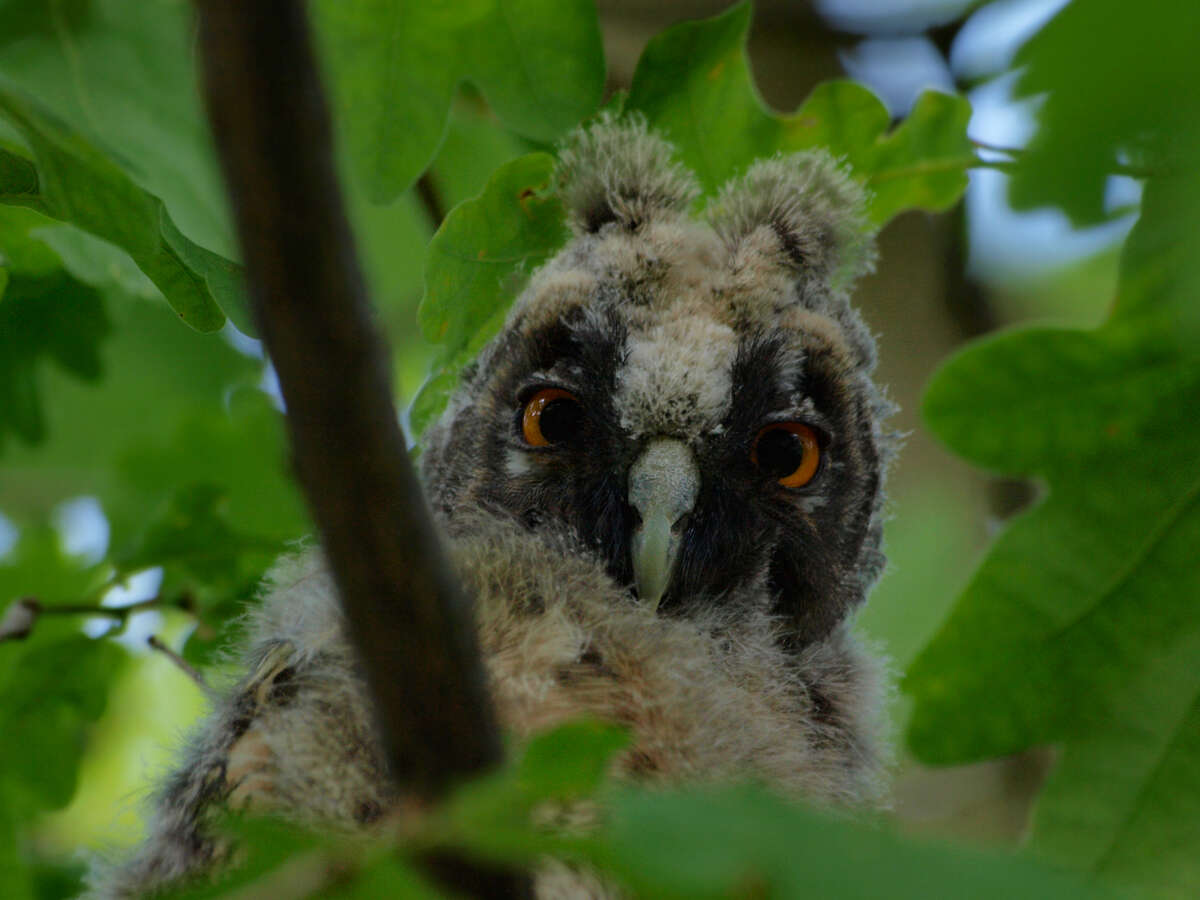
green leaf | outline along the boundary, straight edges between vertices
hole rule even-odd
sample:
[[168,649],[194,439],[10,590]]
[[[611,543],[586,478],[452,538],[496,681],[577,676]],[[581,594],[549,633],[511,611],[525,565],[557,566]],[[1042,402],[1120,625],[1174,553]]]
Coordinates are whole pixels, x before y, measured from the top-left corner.
[[203,582],[224,581],[238,571],[238,557],[249,550],[272,557],[284,550],[284,541],[269,541],[238,533],[227,519],[228,493],[223,486],[202,482],[193,482],[180,489],[171,497],[164,515],[151,521],[129,549],[116,554],[113,561],[121,572],[134,572],[155,566],[179,567],[185,575]]
[[[182,432],[185,422],[203,419],[226,421],[241,407],[232,402],[251,389],[261,371],[261,363],[241,355],[225,342],[178,326],[173,315],[162,304],[140,301],[109,291],[104,309],[110,328],[109,337],[98,347],[102,379],[90,383],[57,367],[42,366],[39,379],[46,438],[35,450],[10,441],[0,449],[0,490],[5,514],[19,523],[44,520],[59,502],[85,493],[98,497],[110,522],[112,547],[120,547],[142,528],[160,503],[187,478],[196,460],[180,437],[172,446],[175,455],[154,465],[163,480],[149,483],[150,471],[125,478],[117,463],[136,451],[144,454],[166,445]],[[259,510],[252,500],[256,484],[276,484],[262,473],[282,467],[277,430],[273,441],[265,438],[266,427],[279,428],[274,410],[265,410],[248,420],[261,423],[245,430],[240,444],[228,438],[221,449],[225,456],[208,458],[202,479],[228,485],[231,479],[245,486],[238,490],[238,509],[246,508],[261,522],[278,495],[269,490]],[[50,333],[77,321],[74,315],[56,322]]]
[[145,192],[162,199],[184,234],[211,251],[232,258],[236,251],[223,189],[196,86],[193,7],[187,0],[160,0],[147,4],[112,0],[7,0],[0,7],[0,72],[6,80],[81,133],[91,145],[104,150]]
[[928,900],[932,883],[935,896],[985,898],[1035,898],[1096,897],[1069,878],[1027,862],[968,850],[922,846],[880,832],[828,819],[795,807],[761,789],[736,787],[717,790],[666,791],[623,791],[614,796],[604,836],[606,862],[638,896],[669,898],[770,897],[885,898]]
[[[200,331],[213,331],[223,326],[226,317],[206,278],[217,273],[216,256],[195,246],[169,224],[161,201],[136,185],[110,158],[95,148],[82,135],[12,89],[0,88],[0,112],[18,128],[32,149],[37,163],[39,190],[35,201],[26,204],[60,221],[67,222],[124,250],[153,282],[183,321]],[[226,280],[217,280],[221,298],[231,307],[242,304],[241,293],[230,289],[231,280],[226,272]],[[189,266],[184,257],[201,266],[199,271]]]
[[36,166],[29,160],[0,148],[0,202],[27,205],[37,208],[40,204],[39,189],[39,182]]
[[20,647],[10,642],[0,646],[0,653],[9,656],[5,681],[0,684],[0,726],[6,738],[0,750],[0,767],[6,781],[5,794],[19,808],[39,811],[64,807],[74,794],[78,768],[83,755],[85,727],[99,718],[105,707],[108,686],[124,659],[124,652],[115,644],[78,635],[51,642],[35,638]]
[[[1108,860],[1129,859],[1133,849],[1158,840],[1164,850],[1122,873],[1158,890],[1184,879],[1193,893],[1200,888],[1196,867],[1171,867],[1183,855],[1200,858],[1200,833],[1183,812],[1200,808],[1200,782],[1193,775],[1196,757],[1177,756],[1195,748],[1195,710],[1200,703],[1200,685],[1194,677],[1146,678],[1175,666],[1200,642],[1200,570],[1195,561],[1200,539],[1200,420],[1200,317],[1187,273],[1200,248],[1196,228],[1180,213],[1200,201],[1200,176],[1151,179],[1145,188],[1142,217],[1130,236],[1122,261],[1118,303],[1109,321],[1093,333],[1040,328],[1000,335],[963,352],[938,372],[925,397],[925,415],[933,430],[957,452],[997,472],[1038,476],[1049,486],[1048,498],[1010,524],[972,580],[943,629],[910,668],[904,686],[916,699],[908,741],[920,758],[937,763],[971,760],[1065,739],[1067,748],[1051,794],[1055,834],[1043,844],[1104,870]],[[1073,835],[1062,833],[1065,821],[1083,822],[1085,808],[1070,810],[1065,799],[1085,773],[1107,769],[1119,774],[1099,789],[1121,801]],[[1135,717],[1146,730],[1113,717],[1140,697],[1151,705]]]
[[1200,878],[1200,770],[1200,664],[1200,633],[1197,629],[1137,674],[1125,687],[1117,689],[1096,715],[1081,728],[1085,735],[1068,743],[1038,802],[1031,846],[1032,851],[1113,882],[1148,887],[1153,896],[1180,897],[1195,895]]
[[1010,200],[1017,209],[1051,204],[1062,207],[1076,224],[1091,224],[1111,217],[1105,206],[1105,179],[1128,163],[1158,174],[1194,170],[1200,146],[1200,61],[1194,38],[1200,31],[1200,6],[1190,0],[1159,0],[1147,9],[1116,0],[1092,0],[1068,4],[1022,48],[1016,61],[1022,68],[1015,95],[1037,99],[1037,129],[1011,179]]
[[10,272],[34,276],[45,276],[63,267],[63,263],[54,251],[35,233],[46,227],[55,227],[54,221],[31,209],[0,204],[0,255],[3,259],[3,264]]
[[[64,806],[74,793],[78,768],[84,749],[87,726],[102,714],[109,686],[126,654],[111,642],[90,640],[79,633],[77,618],[44,616],[40,616],[29,638],[0,642],[0,753],[0,796],[6,800],[0,816],[20,821],[34,813]],[[102,567],[90,566],[63,556],[56,533],[46,528],[25,530],[12,556],[0,564],[0,611],[19,597],[33,597],[44,606],[85,602],[92,596],[102,576]]]
[[530,796],[537,799],[549,798],[571,800],[594,793],[600,786],[610,768],[614,756],[629,744],[630,736],[625,729],[606,722],[583,720],[564,724],[531,740],[525,750],[516,772],[519,785]]
[[673,26],[650,41],[637,65],[626,109],[640,111],[675,143],[684,162],[697,173],[706,194],[714,194],[725,181],[745,170],[755,158],[821,146],[849,162],[856,177],[874,191],[870,217],[880,225],[904,209],[946,210],[966,188],[966,169],[977,161],[965,133],[971,109],[964,98],[930,92],[922,95],[905,124],[888,134],[890,118],[881,101],[859,84],[838,81],[821,84],[792,116],[778,116],[768,110],[754,88],[745,49],[752,7],[743,2],[715,18]]
[[[420,326],[428,341],[440,345],[437,367],[430,382],[441,393],[450,377],[499,330],[508,308],[529,273],[543,262],[566,241],[565,213],[559,200],[548,191],[555,161],[550,155],[538,153],[521,157],[497,169],[480,196],[457,207],[449,215],[428,246],[425,273],[425,294],[418,312]],[[440,405],[422,392],[413,405],[421,411],[421,422],[428,422]]]
[[433,4],[402,0],[324,0],[315,7],[350,157],[371,198],[386,203],[412,184],[434,157],[445,135],[448,112],[456,85],[465,79],[477,85],[505,126],[535,140],[552,141],[598,107],[606,70],[594,7],[586,0],[476,0],[447,4]]
[[11,432],[28,444],[38,443],[47,436],[41,384],[43,363],[52,360],[64,371],[81,380],[95,382],[100,376],[102,367],[99,349],[102,341],[109,335],[110,326],[101,297],[97,292],[60,272],[46,277],[4,276],[7,286],[0,293],[0,449],[4,448],[6,432]]

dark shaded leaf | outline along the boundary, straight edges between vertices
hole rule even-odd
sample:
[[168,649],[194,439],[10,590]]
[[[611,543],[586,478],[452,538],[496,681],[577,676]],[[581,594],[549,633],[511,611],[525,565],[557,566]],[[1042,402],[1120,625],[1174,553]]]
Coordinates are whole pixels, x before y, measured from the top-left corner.
[[41,384],[43,363],[51,361],[76,378],[94,383],[102,371],[100,344],[111,333],[101,294],[60,272],[37,279],[18,275],[9,280],[6,272],[0,295],[0,450],[4,447],[6,432],[11,432],[30,445],[45,439],[46,431]]

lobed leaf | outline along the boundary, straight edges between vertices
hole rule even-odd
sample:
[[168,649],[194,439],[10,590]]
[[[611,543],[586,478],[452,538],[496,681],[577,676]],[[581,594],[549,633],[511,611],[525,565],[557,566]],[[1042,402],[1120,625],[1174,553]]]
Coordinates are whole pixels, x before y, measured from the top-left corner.
[[706,193],[714,194],[725,181],[741,172],[756,158],[821,146],[849,162],[856,177],[873,191],[871,218],[881,225],[904,209],[944,210],[958,200],[966,186],[966,169],[977,162],[965,133],[971,109],[963,97],[927,92],[919,99],[908,119],[889,135],[890,117],[881,101],[866,88],[853,82],[837,81],[820,85],[793,115],[779,116],[767,109],[753,85],[745,50],[751,11],[749,3],[741,3],[715,18],[673,26],[650,41],[639,61],[625,108],[640,111],[675,144],[683,161],[696,172]]
[[[37,165],[38,187],[35,199],[22,202],[55,219],[69,223],[124,250],[158,288],[179,317],[198,331],[214,331],[225,323],[225,316],[205,277],[211,275],[220,287],[221,298],[232,308],[246,304],[231,267],[219,273],[213,255],[192,244],[168,222],[162,202],[136,185],[119,167],[76,132],[15,91],[0,87],[0,113],[18,128],[31,147]],[[185,263],[185,256],[199,266],[199,272]]]
[[[1049,494],[1037,507],[1014,520],[993,547],[939,634],[910,667],[904,686],[916,698],[908,743],[922,760],[942,763],[984,758],[1054,741],[1067,741],[1035,834],[1035,846],[1101,873],[1116,874],[1152,891],[1200,890],[1200,870],[1179,860],[1200,858],[1200,831],[1194,825],[1200,804],[1200,780],[1195,779],[1195,711],[1200,704],[1200,681],[1183,671],[1200,641],[1200,574],[1195,549],[1200,543],[1200,423],[1200,320],[1188,270],[1200,249],[1200,237],[1184,212],[1200,201],[1200,177],[1150,179],[1144,190],[1143,212],[1122,256],[1119,300],[1109,321],[1093,333],[1039,328],[993,337],[957,355],[936,375],[925,396],[925,416],[932,429],[957,452],[992,470],[1043,478]],[[1108,771],[1084,806],[1081,781]],[[1101,799],[1112,803],[1095,816]]]
[[453,209],[428,246],[425,271],[425,294],[418,312],[418,321],[427,340],[440,346],[433,376],[414,402],[414,428],[423,427],[444,405],[443,394],[455,379],[458,368],[468,360],[499,330],[508,308],[529,272],[549,258],[566,240],[565,213],[557,197],[548,192],[555,162],[551,156],[540,153],[524,156],[503,165],[494,173],[480,196]]

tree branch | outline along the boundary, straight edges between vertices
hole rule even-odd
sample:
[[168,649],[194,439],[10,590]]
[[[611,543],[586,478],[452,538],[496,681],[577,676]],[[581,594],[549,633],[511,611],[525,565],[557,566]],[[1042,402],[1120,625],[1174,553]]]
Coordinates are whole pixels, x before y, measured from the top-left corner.
[[397,780],[427,799],[439,795],[452,781],[499,762],[501,746],[485,686],[469,609],[444,560],[397,422],[385,346],[375,330],[333,166],[326,100],[317,75],[303,4],[297,0],[197,0],[206,100],[245,258],[255,318],[278,376],[286,406],[294,465],[320,533],[375,704],[389,762]]

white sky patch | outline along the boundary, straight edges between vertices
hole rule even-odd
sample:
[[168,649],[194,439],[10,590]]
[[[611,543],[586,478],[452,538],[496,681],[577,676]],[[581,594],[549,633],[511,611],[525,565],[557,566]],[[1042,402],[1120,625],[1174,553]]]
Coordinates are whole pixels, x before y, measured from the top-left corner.
[[14,549],[19,537],[19,531],[15,525],[7,517],[0,513],[0,559],[7,557]]
[[96,563],[104,558],[109,543],[109,524],[98,500],[91,496],[83,496],[64,501],[55,509],[53,520],[61,538],[64,550],[70,555],[83,557],[88,563]]
[[815,0],[814,5],[821,16],[834,28],[852,33],[889,34],[910,33],[957,19],[970,4],[971,0]]
[[840,60],[849,75],[870,87],[880,98],[893,116],[906,114],[923,91],[930,89],[951,93],[956,89],[949,68],[934,44],[923,35],[891,38],[872,38],[861,41],[853,48],[839,52]]
[[[129,577],[124,585],[115,586],[105,593],[100,605],[107,607],[120,607],[155,597],[161,587],[163,572],[161,568],[153,568],[135,574]],[[164,620],[162,614],[153,608],[131,614],[127,620],[124,632],[113,639],[132,652],[139,653],[149,652],[146,639],[162,630]],[[94,638],[105,634],[114,627],[114,620],[96,615],[85,620],[82,627],[84,632]]]
[[[1134,216],[1125,216],[1112,222],[1080,230],[1072,226],[1064,212],[1053,208],[1015,212],[1008,203],[1008,176],[996,170],[979,169],[971,171],[966,197],[971,272],[986,279],[999,281],[1046,271],[1095,254],[1123,240],[1132,225]],[[971,138],[1004,147],[1022,147],[1035,132],[1035,100],[1015,101],[1010,94],[1017,75],[1011,73],[986,83],[969,94],[974,112],[969,127]],[[1110,179],[1107,201],[1111,209],[1126,207],[1140,198],[1140,185],[1128,178]]]
[[1066,4],[1067,0],[994,0],[972,14],[957,35],[950,53],[950,65],[955,76],[968,82],[1002,72],[1012,64],[1018,50],[1051,18]]

